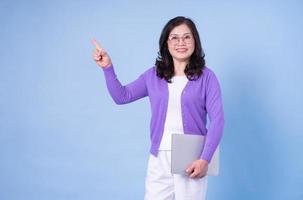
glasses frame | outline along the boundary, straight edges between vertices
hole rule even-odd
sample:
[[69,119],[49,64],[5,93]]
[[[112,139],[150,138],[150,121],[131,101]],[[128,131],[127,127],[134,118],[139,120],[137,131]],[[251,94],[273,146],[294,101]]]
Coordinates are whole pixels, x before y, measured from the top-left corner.
[[[182,42],[186,44],[190,44],[194,43],[194,38],[192,33],[186,33],[184,34],[182,35],[184,36],[181,36],[177,34],[173,34],[169,35],[167,41],[174,45],[175,45],[179,44],[182,39]],[[189,40],[191,41],[186,41],[187,38],[185,37],[187,37],[190,36]]]

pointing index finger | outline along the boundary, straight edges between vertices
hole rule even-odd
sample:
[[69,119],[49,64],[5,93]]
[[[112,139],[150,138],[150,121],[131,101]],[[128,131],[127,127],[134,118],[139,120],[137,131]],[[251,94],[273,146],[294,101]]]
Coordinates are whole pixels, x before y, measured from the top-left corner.
[[98,50],[103,50],[100,44],[98,43],[96,39],[93,39],[92,42]]

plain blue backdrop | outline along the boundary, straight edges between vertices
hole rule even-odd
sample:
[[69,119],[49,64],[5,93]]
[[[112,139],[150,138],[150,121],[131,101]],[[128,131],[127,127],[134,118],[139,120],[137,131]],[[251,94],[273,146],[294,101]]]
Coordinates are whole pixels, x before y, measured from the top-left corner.
[[91,38],[96,38],[110,54],[120,81],[125,84],[133,80],[154,64],[158,49],[158,38],[165,23],[174,16],[182,15],[192,18],[197,25],[206,55],[207,64],[219,78],[223,93],[226,124],[221,146],[221,176],[209,178],[208,200],[303,200],[303,130],[302,126],[303,100],[303,1],[160,1],[87,1],[83,0],[49,1],[10,1],[0,0],[0,200],[7,200],[129,200],[143,199],[147,159],[149,154],[149,134],[150,106],[147,98],[123,106],[115,105],[107,91],[102,70],[93,62]]

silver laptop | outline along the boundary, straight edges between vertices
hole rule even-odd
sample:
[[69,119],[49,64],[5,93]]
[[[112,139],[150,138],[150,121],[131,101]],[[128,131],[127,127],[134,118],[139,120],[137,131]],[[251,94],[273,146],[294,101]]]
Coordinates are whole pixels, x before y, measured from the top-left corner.
[[[174,174],[187,174],[185,170],[188,168],[191,163],[199,158],[202,152],[204,144],[205,136],[200,135],[184,134],[172,134],[171,160],[171,173]],[[215,152],[210,163],[209,163],[207,175],[217,176],[219,173],[219,147],[218,147]]]

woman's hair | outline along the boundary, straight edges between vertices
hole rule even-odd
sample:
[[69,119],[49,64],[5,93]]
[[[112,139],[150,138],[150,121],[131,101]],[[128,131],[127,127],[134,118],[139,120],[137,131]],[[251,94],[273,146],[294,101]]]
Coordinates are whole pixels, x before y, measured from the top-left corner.
[[164,27],[161,34],[159,41],[159,50],[155,65],[156,65],[157,77],[164,78],[167,82],[171,82],[171,79],[174,75],[174,65],[172,57],[170,53],[169,53],[167,41],[170,33],[175,27],[184,24],[188,26],[191,31],[194,38],[195,44],[195,49],[193,53],[190,58],[189,62],[184,71],[184,72],[189,80],[195,80],[199,78],[202,74],[202,70],[205,66],[205,58],[204,60],[205,55],[202,48],[200,40],[199,34],[194,23],[191,19],[182,16],[178,16],[170,20]]

